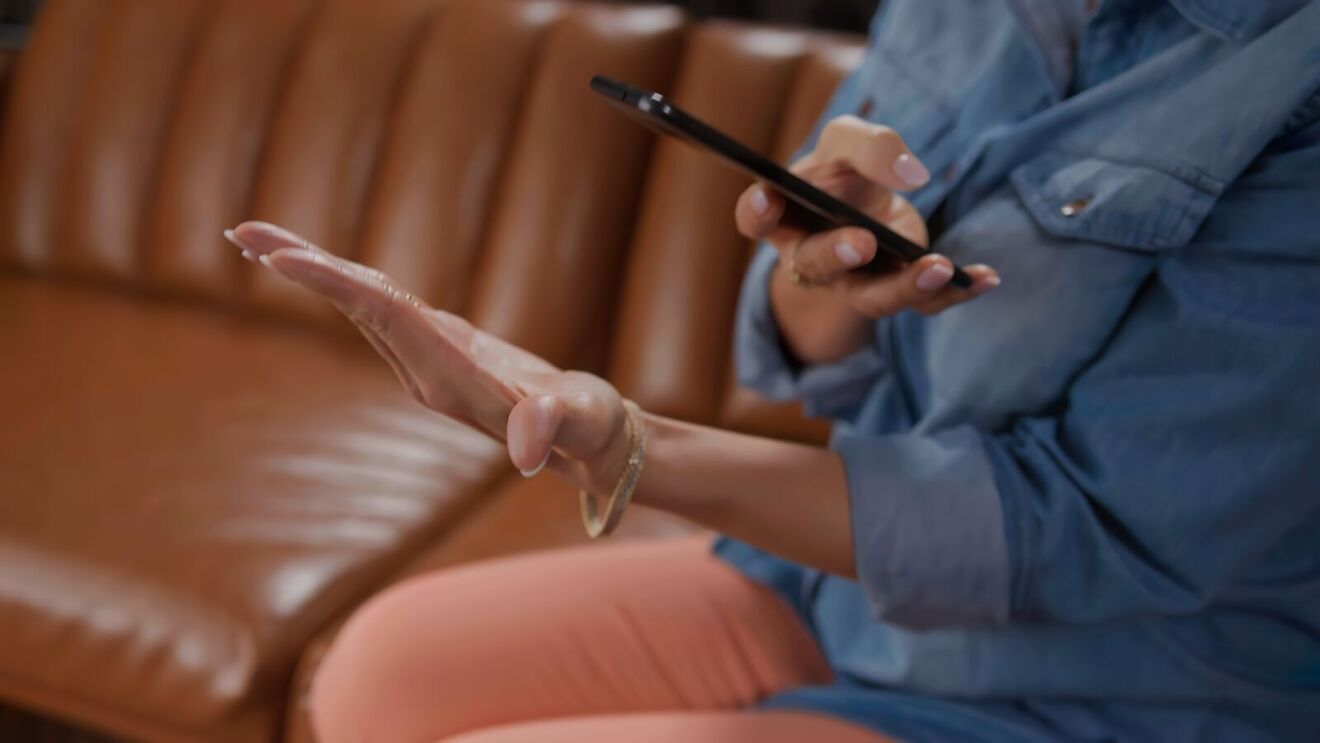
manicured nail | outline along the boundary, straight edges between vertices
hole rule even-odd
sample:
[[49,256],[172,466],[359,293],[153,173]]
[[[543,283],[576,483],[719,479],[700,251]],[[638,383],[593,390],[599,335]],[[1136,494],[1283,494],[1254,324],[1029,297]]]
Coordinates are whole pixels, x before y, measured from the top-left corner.
[[953,269],[949,264],[941,262],[933,265],[922,271],[915,280],[916,288],[926,292],[933,292],[946,285],[953,275]]
[[977,263],[965,267],[966,271],[974,276],[974,291],[978,293],[990,290],[1000,285],[1001,280],[998,274],[989,266],[985,264]]
[[526,469],[520,470],[520,472],[524,478],[531,478],[538,474],[545,467],[548,462],[552,452],[548,451],[546,455],[540,463],[535,467],[531,469]]
[[834,251],[838,259],[845,267],[852,268],[857,266],[862,263],[863,258],[860,252],[856,247],[845,241],[840,241],[834,245]]
[[248,250],[248,246],[243,243],[236,235],[232,229],[225,229],[222,233],[226,240],[242,250]]
[[[540,420],[538,427],[553,427],[558,425],[555,415],[556,401],[551,395],[542,395],[535,402],[537,413]],[[528,478],[535,476],[545,467],[554,449],[549,449],[540,463],[533,468],[520,470],[523,477]],[[551,429],[548,433],[552,442],[554,437],[555,431]]]
[[274,269],[274,267],[270,260],[269,255],[265,254],[258,257],[258,261],[264,266],[268,268]]
[[254,263],[258,263],[256,256],[250,251],[246,249],[241,251],[241,256],[248,261]]
[[927,184],[930,179],[929,171],[919,160],[906,152],[897,157],[893,165],[894,172],[908,185],[914,188],[918,188]]
[[770,207],[770,203],[768,197],[763,188],[758,187],[753,190],[749,199],[750,204],[754,212],[762,216],[768,214]]

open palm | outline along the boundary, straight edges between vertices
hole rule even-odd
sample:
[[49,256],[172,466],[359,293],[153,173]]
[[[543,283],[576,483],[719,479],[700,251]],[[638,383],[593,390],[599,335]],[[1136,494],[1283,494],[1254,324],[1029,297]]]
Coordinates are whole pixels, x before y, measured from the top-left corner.
[[476,328],[458,316],[426,306],[378,271],[332,255],[286,229],[261,222],[245,222],[226,234],[248,257],[328,299],[355,324],[391,367],[409,393],[426,407],[507,443],[511,459],[525,474],[537,471],[548,462],[579,485],[591,491],[609,490],[618,474],[625,416],[622,401],[612,386],[593,374],[562,370],[535,355]]

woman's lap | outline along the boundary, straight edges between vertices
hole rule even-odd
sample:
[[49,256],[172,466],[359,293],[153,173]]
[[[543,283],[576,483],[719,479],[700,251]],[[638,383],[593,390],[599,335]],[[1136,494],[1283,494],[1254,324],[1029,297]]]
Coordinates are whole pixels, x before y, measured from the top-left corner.
[[630,743],[745,743],[800,743],[805,740],[820,743],[886,743],[886,739],[871,731],[834,718],[798,712],[772,711],[733,711],[729,712],[665,712],[566,718],[518,723],[479,730],[445,739],[443,743],[579,743],[586,741],[626,741]]
[[641,725],[652,732],[630,731],[626,739],[659,740],[665,729],[684,728],[683,741],[702,730],[708,740],[737,725],[766,726],[768,721],[786,716],[863,735],[859,730],[827,718],[791,713],[732,713],[785,688],[828,681],[830,673],[816,645],[795,614],[773,592],[753,583],[712,555],[705,539],[632,543],[572,549],[487,562],[412,579],[380,594],[349,620],[326,658],[312,688],[312,718],[321,743],[400,743],[441,740],[469,732],[463,739],[486,741],[473,731],[488,729],[490,740],[516,740],[520,723],[540,722],[539,736],[578,725]]

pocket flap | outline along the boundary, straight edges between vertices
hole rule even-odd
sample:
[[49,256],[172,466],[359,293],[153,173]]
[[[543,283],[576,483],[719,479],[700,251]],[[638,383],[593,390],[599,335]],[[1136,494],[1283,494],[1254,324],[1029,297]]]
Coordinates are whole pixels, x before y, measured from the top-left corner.
[[1222,184],[1196,173],[1175,175],[1150,167],[1120,163],[1100,158],[1054,150],[1041,155],[1014,170],[1010,178],[1020,198],[1042,228],[1056,236],[1142,250],[1159,250],[1183,246],[1191,239],[1222,191]]

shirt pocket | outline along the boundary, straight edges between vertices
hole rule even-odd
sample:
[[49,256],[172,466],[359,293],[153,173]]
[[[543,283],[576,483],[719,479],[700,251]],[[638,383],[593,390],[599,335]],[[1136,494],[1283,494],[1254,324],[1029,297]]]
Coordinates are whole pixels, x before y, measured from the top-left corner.
[[1017,195],[1039,226],[1054,237],[1144,251],[1162,251],[1188,244],[1213,207],[1224,187],[1221,183],[1180,165],[1163,168],[1114,161],[1091,155],[1051,150],[1016,168],[1009,177]]
[[930,388],[923,391],[915,380],[909,384],[928,412],[920,425],[931,429],[968,420],[984,430],[995,430],[1019,415],[1044,413],[1058,405],[1072,379],[1101,352],[1139,291],[1170,251],[1187,244],[1218,199],[1215,187],[1183,173],[1051,148],[1011,171],[1010,181],[958,217],[935,247],[960,263],[988,263],[1000,271],[1004,285],[969,303],[928,318],[901,316],[894,318],[896,355],[920,359]]

